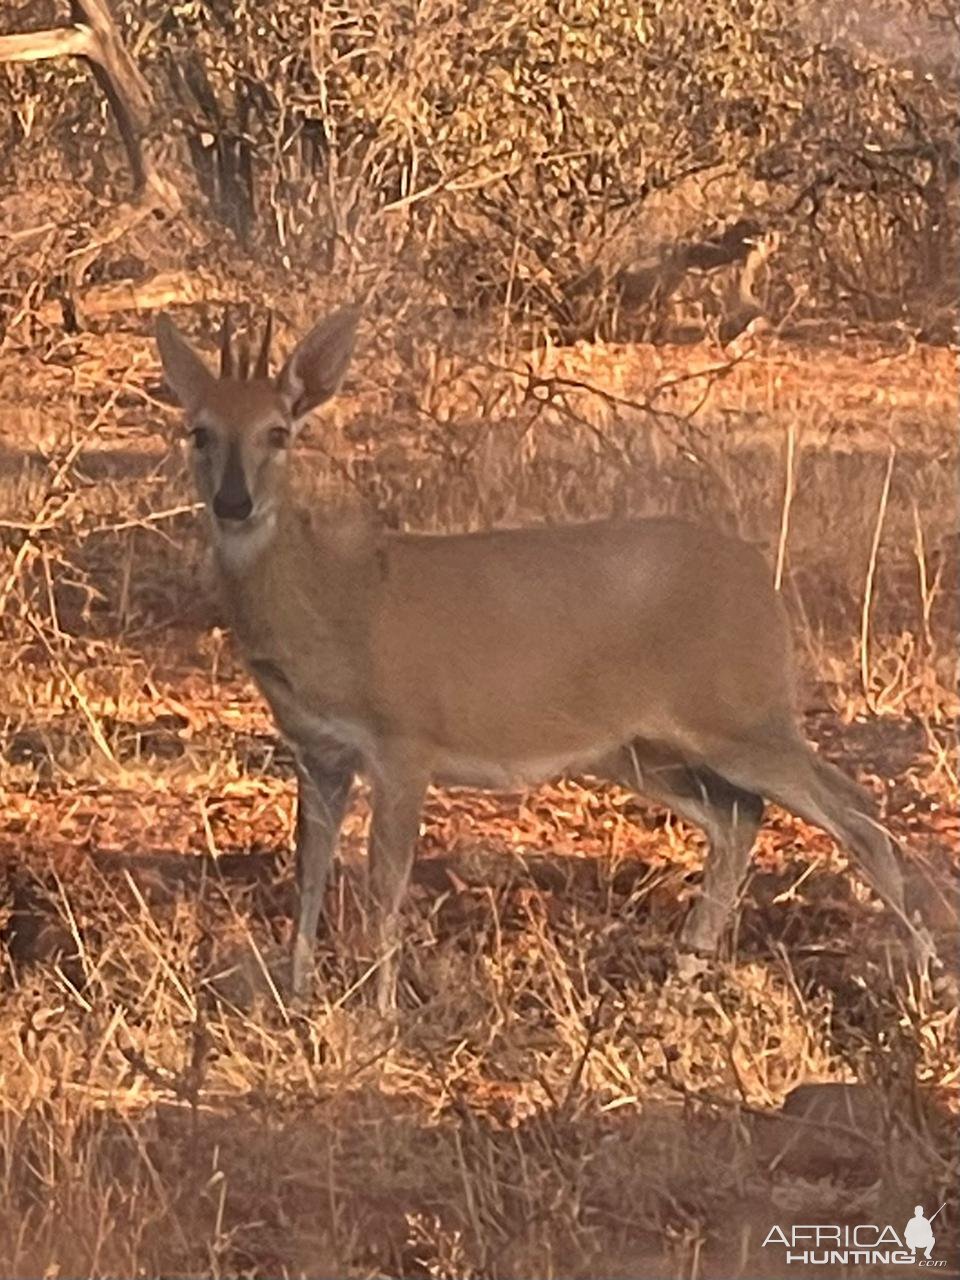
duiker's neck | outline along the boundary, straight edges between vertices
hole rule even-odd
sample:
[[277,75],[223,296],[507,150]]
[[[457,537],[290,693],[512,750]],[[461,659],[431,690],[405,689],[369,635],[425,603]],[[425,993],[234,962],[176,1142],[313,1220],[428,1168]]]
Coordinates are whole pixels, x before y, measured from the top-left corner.
[[276,602],[284,608],[287,596],[314,595],[320,592],[335,610],[338,591],[354,597],[381,574],[384,533],[378,520],[369,513],[355,508],[334,508],[321,514],[305,509],[291,495],[250,526],[234,529],[214,523],[212,534],[215,565],[223,586],[236,602],[249,597],[264,602],[266,597],[280,597]]
[[295,612],[299,596],[296,584],[302,581],[311,557],[304,554],[302,520],[284,504],[269,512],[253,523],[236,529],[215,524],[212,530],[213,556],[217,580],[217,593],[229,624],[244,649],[270,652],[279,634],[288,628],[291,610]]
[[321,636],[344,642],[350,650],[361,644],[373,605],[370,596],[378,590],[385,572],[383,536],[375,521],[357,514],[316,519],[293,504],[277,508],[273,520],[264,520],[242,533],[214,531],[214,552],[220,600],[230,625],[248,656],[283,652],[292,640],[307,631],[315,643]]

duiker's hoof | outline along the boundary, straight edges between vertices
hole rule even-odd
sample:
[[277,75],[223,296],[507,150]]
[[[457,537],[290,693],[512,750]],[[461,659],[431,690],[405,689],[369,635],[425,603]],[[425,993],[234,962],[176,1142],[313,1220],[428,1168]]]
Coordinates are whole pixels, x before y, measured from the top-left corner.
[[209,980],[210,989],[219,997],[243,1011],[249,1011],[261,1004],[273,1004],[286,1001],[286,978],[284,958],[280,952],[266,954],[246,943],[225,950],[220,956],[217,971]]
[[677,958],[676,969],[677,976],[684,981],[692,981],[709,973],[714,966],[714,958],[693,952],[685,951],[678,954]]
[[913,962],[921,974],[931,977],[943,970],[943,963],[938,954],[932,935],[927,927],[919,923],[913,923],[911,927],[911,937],[910,946]]
[[289,1011],[300,1013],[306,1011],[312,1002],[313,994],[312,983],[304,987],[294,988],[290,987],[286,995],[286,1004]]
[[398,1013],[398,984],[395,974],[378,979],[376,991],[376,1006],[378,1014],[385,1019],[393,1018]]

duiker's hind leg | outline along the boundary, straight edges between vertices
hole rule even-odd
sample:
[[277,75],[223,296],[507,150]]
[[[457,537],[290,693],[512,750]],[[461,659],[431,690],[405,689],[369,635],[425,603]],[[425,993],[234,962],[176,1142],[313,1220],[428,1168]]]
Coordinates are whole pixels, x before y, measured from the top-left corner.
[[725,928],[737,906],[765,806],[761,796],[732,785],[710,768],[690,765],[666,749],[639,741],[621,751],[603,770],[616,781],[660,803],[704,831],[708,842],[701,893],[685,922],[680,939],[683,950],[706,956],[715,954]]
[[869,793],[819,756],[791,729],[760,734],[754,739],[719,744],[709,752],[710,764],[739,785],[754,789],[798,816],[828,832],[854,855],[868,884],[907,929],[917,960],[927,962],[936,956],[927,930],[918,928],[908,917],[905,907],[901,849],[874,815],[875,807]]

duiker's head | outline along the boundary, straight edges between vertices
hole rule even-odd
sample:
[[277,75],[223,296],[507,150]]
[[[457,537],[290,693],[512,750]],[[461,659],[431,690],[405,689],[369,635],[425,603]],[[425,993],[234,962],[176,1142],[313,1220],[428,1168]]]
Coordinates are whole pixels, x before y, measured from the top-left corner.
[[316,325],[293,351],[276,378],[269,371],[270,321],[251,372],[248,351],[238,359],[232,350],[228,319],[223,320],[220,375],[216,377],[165,315],[158,317],[156,336],[166,380],[184,410],[193,473],[201,497],[220,532],[226,535],[250,531],[273,519],[284,482],[290,445],[302,419],[336,392],[347,369],[354,345],[359,308],[342,308]]

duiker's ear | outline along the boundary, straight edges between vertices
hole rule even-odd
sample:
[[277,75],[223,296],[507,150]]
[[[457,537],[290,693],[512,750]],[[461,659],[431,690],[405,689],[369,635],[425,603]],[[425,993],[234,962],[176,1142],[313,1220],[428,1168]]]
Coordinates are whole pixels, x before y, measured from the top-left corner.
[[166,381],[176,396],[181,406],[189,412],[196,408],[205,393],[216,381],[213,374],[180,333],[172,321],[164,313],[157,317],[155,334]]
[[347,370],[355,344],[356,328],[360,315],[360,307],[345,307],[335,312],[317,324],[300,342],[288,359],[278,377],[277,386],[295,422],[335,394]]

